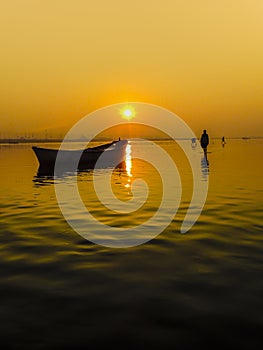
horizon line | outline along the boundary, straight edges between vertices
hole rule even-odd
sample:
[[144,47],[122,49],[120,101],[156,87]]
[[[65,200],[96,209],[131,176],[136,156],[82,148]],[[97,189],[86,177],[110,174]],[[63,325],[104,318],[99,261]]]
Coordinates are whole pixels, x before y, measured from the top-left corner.
[[[61,138],[26,138],[22,137],[22,138],[18,137],[20,138],[0,138],[0,143],[30,143],[35,142],[39,143],[50,142],[61,142],[65,139]],[[262,139],[263,137],[263,136],[235,136],[231,137],[224,138],[226,139]],[[91,141],[97,142],[95,141],[104,141],[113,140],[113,138],[107,137],[97,137],[99,138],[95,138]],[[75,139],[66,140],[66,142],[79,142],[88,141],[88,139],[82,138],[73,138]],[[160,141],[171,140],[171,138],[166,137],[168,138],[150,137],[152,138],[147,138],[147,140],[153,140]],[[215,137],[210,137],[211,140],[220,140],[223,138],[220,136],[213,136]],[[191,138],[175,138],[175,140],[191,140]],[[130,139],[124,137],[121,139]],[[141,139],[137,137],[132,139]]]

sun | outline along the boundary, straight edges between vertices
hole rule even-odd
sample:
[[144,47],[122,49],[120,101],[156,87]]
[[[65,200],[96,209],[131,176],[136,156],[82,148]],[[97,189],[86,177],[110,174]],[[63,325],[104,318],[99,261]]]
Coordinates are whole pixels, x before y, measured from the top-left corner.
[[130,109],[126,109],[123,111],[123,115],[127,118],[129,119],[132,115],[132,111]]
[[120,111],[122,117],[127,120],[131,120],[135,115],[135,111],[133,107],[131,106],[125,106],[121,111],[121,113]]

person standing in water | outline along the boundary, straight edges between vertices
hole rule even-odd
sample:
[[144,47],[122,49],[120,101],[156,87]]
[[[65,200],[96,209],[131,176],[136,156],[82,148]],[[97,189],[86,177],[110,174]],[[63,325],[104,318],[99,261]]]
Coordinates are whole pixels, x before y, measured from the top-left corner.
[[203,130],[203,134],[201,135],[200,144],[201,142],[201,146],[203,149],[206,156],[207,153],[207,147],[209,143],[209,137],[206,131],[207,130]]

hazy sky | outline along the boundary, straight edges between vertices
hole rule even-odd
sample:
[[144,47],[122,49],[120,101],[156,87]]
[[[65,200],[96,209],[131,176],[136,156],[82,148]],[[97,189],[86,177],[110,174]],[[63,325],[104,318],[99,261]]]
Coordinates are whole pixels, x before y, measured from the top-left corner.
[[257,0],[44,0],[2,0],[0,6],[0,43],[1,47],[0,64],[0,136],[43,130],[57,129],[69,126],[93,110],[113,103],[129,101],[149,102],[171,110],[185,120],[198,135],[205,127],[212,136],[224,136],[263,135],[263,0]]

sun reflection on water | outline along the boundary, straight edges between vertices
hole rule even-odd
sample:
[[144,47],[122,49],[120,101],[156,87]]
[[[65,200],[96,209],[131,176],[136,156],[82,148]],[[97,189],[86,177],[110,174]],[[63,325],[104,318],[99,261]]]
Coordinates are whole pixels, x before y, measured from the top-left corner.
[[126,148],[126,151],[125,162],[127,174],[130,177],[132,177],[132,172],[131,174],[132,166],[132,158],[131,145],[129,142]]
[[132,156],[131,145],[129,142],[126,148],[125,162],[126,172],[128,176],[128,183],[124,186],[127,188],[131,187],[130,186],[131,179],[130,179],[132,176]]

